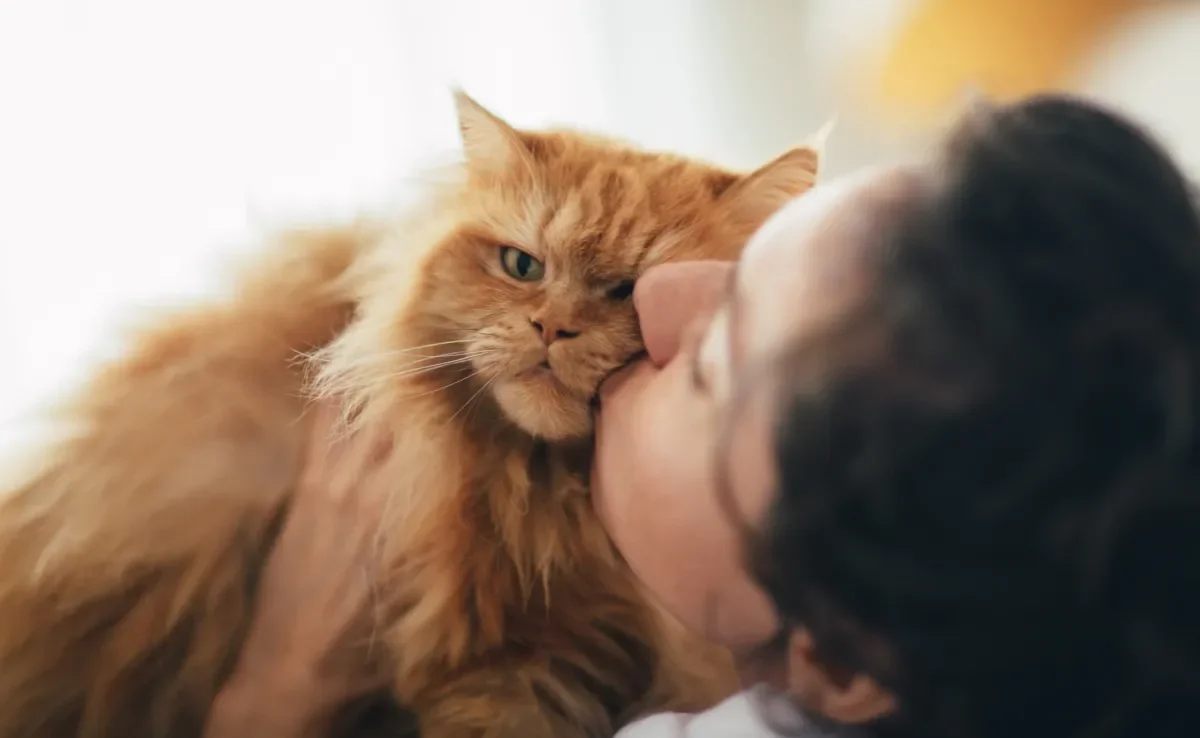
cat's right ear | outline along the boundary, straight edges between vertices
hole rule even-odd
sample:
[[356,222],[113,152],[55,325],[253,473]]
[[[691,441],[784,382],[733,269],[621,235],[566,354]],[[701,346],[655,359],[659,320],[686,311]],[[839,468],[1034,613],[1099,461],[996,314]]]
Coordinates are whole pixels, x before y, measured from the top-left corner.
[[518,165],[527,163],[528,153],[519,133],[510,125],[489,111],[460,89],[454,89],[454,97],[463,148],[468,168],[479,173],[500,174]]
[[779,156],[753,172],[741,178],[722,195],[730,218],[752,224],[760,224],[790,200],[813,187],[818,179],[827,140],[837,120],[830,120],[800,145]]

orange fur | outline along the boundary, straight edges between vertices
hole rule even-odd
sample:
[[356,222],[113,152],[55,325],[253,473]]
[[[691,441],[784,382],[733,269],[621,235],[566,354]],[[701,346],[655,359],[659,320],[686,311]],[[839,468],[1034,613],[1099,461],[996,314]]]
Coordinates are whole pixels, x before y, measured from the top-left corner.
[[[607,540],[587,500],[589,402],[600,379],[641,349],[631,302],[613,289],[658,262],[694,258],[734,258],[751,232],[784,201],[813,184],[817,153],[797,148],[749,176],[572,132],[519,133],[461,94],[457,97],[467,159],[459,182],[436,192],[408,224],[365,224],[288,234],[245,270],[227,298],[158,320],[125,358],[106,367],[58,416],[59,436],[29,468],[0,491],[0,738],[197,736],[216,689],[228,675],[250,613],[256,578],[298,474],[308,422],[305,399],[316,391],[343,404],[352,431],[388,436],[391,487],[381,527],[380,625],[370,646],[395,677],[395,697],[419,715],[422,735],[434,738],[602,736],[642,710],[703,708],[731,686],[723,653],[694,642],[651,606]],[[518,246],[546,264],[543,280],[524,283],[505,274],[498,254],[501,245]],[[567,336],[545,347],[535,323]]]

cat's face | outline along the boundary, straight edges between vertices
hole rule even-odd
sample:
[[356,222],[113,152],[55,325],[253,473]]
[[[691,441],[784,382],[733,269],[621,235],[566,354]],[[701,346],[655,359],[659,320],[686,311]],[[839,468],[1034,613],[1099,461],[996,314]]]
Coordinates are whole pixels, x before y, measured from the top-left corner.
[[590,402],[603,378],[643,350],[631,297],[635,280],[651,265],[685,259],[736,259],[747,237],[781,204],[813,184],[818,156],[812,149],[794,149],[751,175],[739,175],[679,157],[653,154],[579,134],[518,132],[461,94],[458,103],[469,177],[454,206],[454,227],[428,255],[420,279],[420,311],[434,343],[446,342],[439,354],[458,359],[462,390],[477,401],[485,392],[514,423],[535,436],[555,441],[586,435],[591,429]]

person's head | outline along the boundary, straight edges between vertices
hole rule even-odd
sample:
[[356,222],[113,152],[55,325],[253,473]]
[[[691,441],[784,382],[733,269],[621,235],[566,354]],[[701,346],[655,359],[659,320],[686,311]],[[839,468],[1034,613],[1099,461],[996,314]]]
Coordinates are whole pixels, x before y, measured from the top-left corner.
[[[653,363],[618,379],[604,392],[597,462],[599,504],[620,549],[669,608],[744,653],[771,642],[785,646],[789,687],[801,703],[838,721],[947,738],[1195,735],[1200,723],[1200,223],[1190,188],[1166,155],[1133,125],[1089,104],[1059,96],[972,112],[926,164],[868,173],[818,187],[786,208],[756,235],[736,269],[717,264],[663,267],[640,282],[635,296]],[[689,338],[681,319],[715,306]]]

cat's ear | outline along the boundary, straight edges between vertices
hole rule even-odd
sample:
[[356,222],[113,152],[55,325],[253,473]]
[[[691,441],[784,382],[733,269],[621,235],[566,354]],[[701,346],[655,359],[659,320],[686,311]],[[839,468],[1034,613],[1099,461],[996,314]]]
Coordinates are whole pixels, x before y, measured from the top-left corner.
[[460,89],[454,89],[454,98],[465,157],[469,168],[476,171],[497,174],[506,171],[527,157],[528,153],[518,132],[510,125],[489,111]]
[[832,119],[803,143],[779,156],[742,178],[726,190],[722,197],[732,216],[746,222],[761,223],[790,200],[814,186],[819,175],[826,141],[834,125]]

